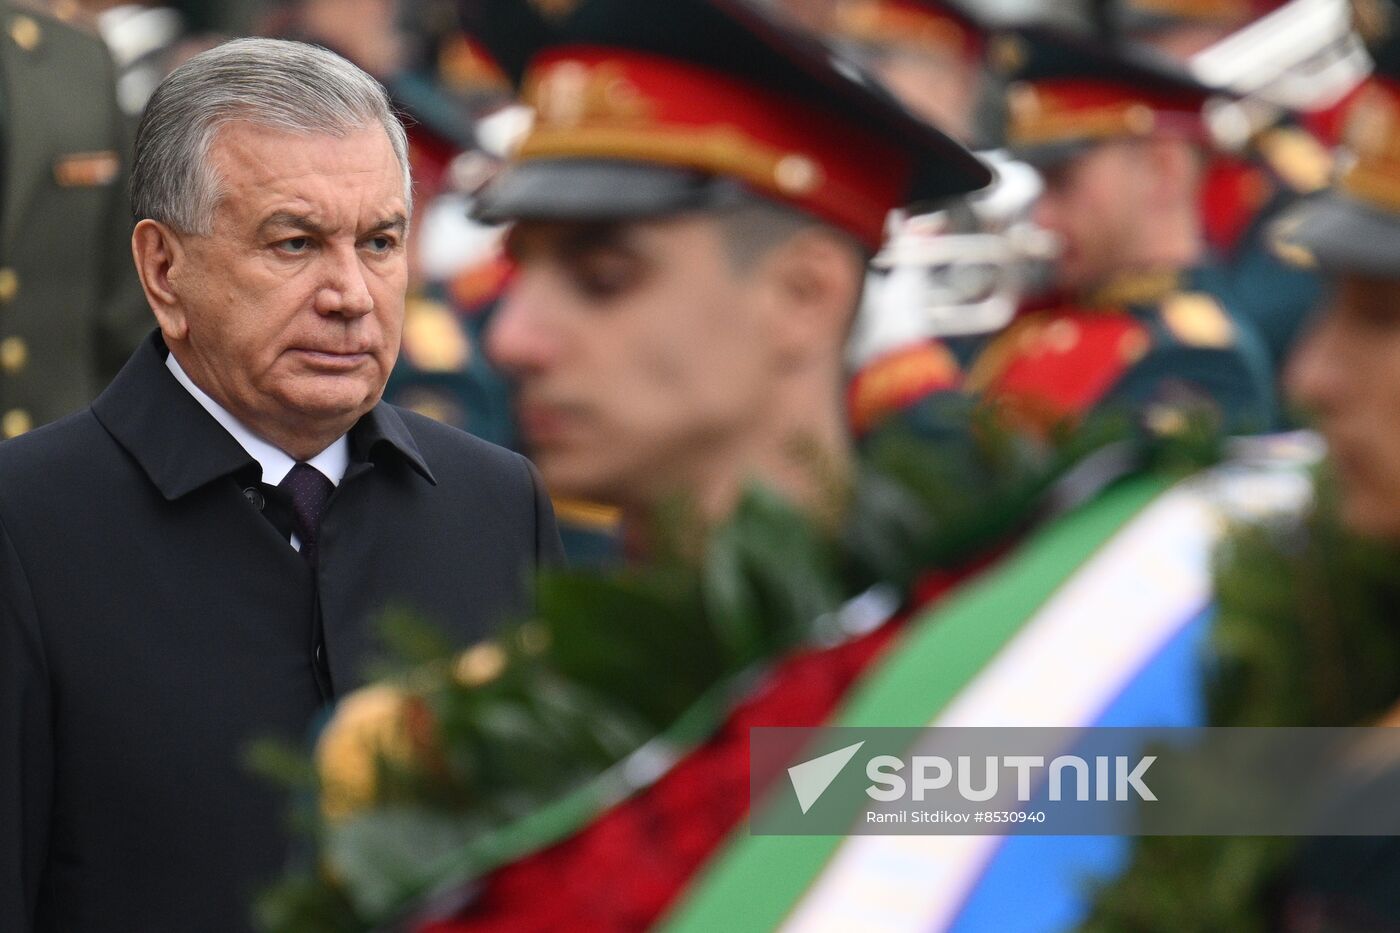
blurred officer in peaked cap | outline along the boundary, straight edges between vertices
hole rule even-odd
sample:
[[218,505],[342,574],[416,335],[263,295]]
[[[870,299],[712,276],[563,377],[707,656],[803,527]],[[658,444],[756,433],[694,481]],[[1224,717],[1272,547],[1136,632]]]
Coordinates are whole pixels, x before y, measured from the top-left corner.
[[129,237],[132,221],[125,191],[129,166],[128,135],[115,97],[113,67],[100,38],[29,8],[0,1],[0,221],[0,439],[13,437],[84,406],[104,387],[153,323],[130,261]]
[[[1385,32],[1372,49],[1376,70],[1351,107],[1344,136],[1344,156],[1331,188],[1296,205],[1273,228],[1275,248],[1289,261],[1318,271],[1334,285],[1333,293],[1301,341],[1287,372],[1287,388],[1311,411],[1327,442],[1332,471],[1337,479],[1341,519],[1350,531],[1393,544],[1400,539],[1400,440],[1394,427],[1400,417],[1400,29],[1400,4],[1384,2]],[[1400,891],[1394,882],[1400,867],[1400,847],[1395,836],[1316,837],[1306,841],[1285,883],[1277,886],[1273,896],[1282,904],[1280,930],[1288,933],[1322,930],[1392,930],[1400,920]],[[1336,611],[1355,615],[1376,612],[1354,599]],[[1398,706],[1376,725],[1393,726],[1400,722]],[[1331,677],[1350,677],[1354,671],[1335,670]],[[1390,649],[1383,641],[1372,650]]]
[[1065,33],[1028,26],[1000,38],[992,55],[1009,79],[1007,141],[1011,151],[1040,168],[1047,184],[1033,215],[1038,223],[1059,237],[1061,249],[1057,273],[1059,298],[1048,307],[1023,314],[973,362],[968,375],[969,388],[1004,402],[1031,427],[1042,429],[1109,409],[1147,421],[1155,430],[1175,431],[1188,408],[1210,407],[1230,430],[1264,430],[1275,421],[1273,380],[1262,345],[1214,297],[1193,287],[1192,276],[1204,257],[1198,194],[1204,132],[1202,109],[1212,90],[1169,67],[1129,52],[1107,50]]
[[[556,15],[536,23],[531,44],[501,47],[496,57],[518,72],[537,121],[512,162],[477,199],[478,217],[516,223],[508,241],[519,270],[487,338],[488,353],[519,381],[519,424],[552,492],[620,506],[626,520],[644,519],[669,497],[687,496],[704,517],[720,518],[733,506],[745,482],[758,479],[797,501],[810,501],[850,456],[842,405],[842,348],[859,299],[867,260],[881,245],[887,215],[897,204],[948,197],[980,188],[991,179],[983,164],[947,136],[911,115],[868,77],[813,38],[797,34],[738,0],[585,0],[544,5]],[[501,26],[525,7],[503,1],[464,4],[468,25],[482,15],[508,39],[527,32]]]
[[[1345,141],[1347,156],[1332,189],[1298,205],[1274,227],[1275,246],[1286,259],[1319,270],[1336,284],[1335,294],[1298,351],[1289,371],[1289,386],[1295,396],[1313,411],[1328,443],[1341,486],[1344,518],[1358,531],[1400,538],[1400,438],[1394,428],[1400,413],[1400,41],[1392,31],[1391,39],[1375,49],[1376,71],[1352,109]],[[1395,5],[1389,2],[1393,22],[1400,23]]]
[[1267,232],[1274,220],[1294,202],[1326,186],[1332,168],[1330,147],[1336,144],[1336,129],[1370,65],[1347,0],[1119,0],[1114,4],[1125,41],[1145,44],[1176,59],[1206,83],[1235,90],[1241,97],[1215,108],[1209,122],[1217,147],[1209,159],[1200,191],[1206,240],[1216,261],[1207,286],[1260,333],[1276,371],[1281,371],[1305,320],[1321,299],[1321,281],[1313,272],[1284,265],[1271,249]]
[[964,143],[976,143],[975,125],[978,105],[984,89],[984,56],[988,28],[965,7],[943,0],[836,0],[824,30],[833,40],[849,46],[902,102],[916,114],[942,128]]

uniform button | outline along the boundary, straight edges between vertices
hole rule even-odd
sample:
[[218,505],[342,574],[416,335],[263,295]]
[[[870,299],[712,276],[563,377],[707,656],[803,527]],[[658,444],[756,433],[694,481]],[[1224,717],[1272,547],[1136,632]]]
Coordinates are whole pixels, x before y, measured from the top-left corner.
[[314,650],[315,661],[316,661],[318,665],[322,663],[323,653],[323,646],[321,643],[317,643]]
[[18,274],[11,268],[5,267],[0,269],[0,303],[6,303],[12,300],[18,292],[20,282]]
[[256,510],[261,511],[265,508],[266,502],[265,497],[261,491],[256,487],[248,487],[243,490],[243,494],[245,498]]
[[25,368],[28,358],[28,351],[27,344],[23,338],[16,336],[12,336],[0,341],[0,367],[8,374],[17,374]]
[[0,433],[4,434],[5,438],[12,438],[25,433],[33,427],[33,418],[25,409],[12,409],[0,417]]
[[38,23],[32,17],[20,15],[16,17],[11,21],[9,33],[13,41],[24,51],[31,51],[37,47],[42,38],[42,31]]

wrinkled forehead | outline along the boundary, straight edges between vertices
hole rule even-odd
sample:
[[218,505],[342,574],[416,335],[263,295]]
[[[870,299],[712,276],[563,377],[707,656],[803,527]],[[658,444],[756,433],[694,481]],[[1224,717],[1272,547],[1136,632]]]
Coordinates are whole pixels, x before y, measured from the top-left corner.
[[211,172],[216,206],[233,195],[258,202],[280,199],[367,199],[375,201],[374,210],[406,213],[411,195],[411,181],[383,127],[378,124],[346,128],[343,132],[297,131],[247,120],[234,120],[215,127],[209,140],[205,162]]

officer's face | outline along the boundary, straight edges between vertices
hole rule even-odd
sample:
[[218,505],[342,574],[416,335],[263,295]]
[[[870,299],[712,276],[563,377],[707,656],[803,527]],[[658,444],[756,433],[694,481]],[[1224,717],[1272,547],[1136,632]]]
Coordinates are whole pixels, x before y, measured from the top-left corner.
[[1153,222],[1149,205],[1151,182],[1145,167],[1142,147],[1134,141],[1103,143],[1044,172],[1046,188],[1034,211],[1035,222],[1059,236],[1062,248],[1057,284],[1071,291],[1095,288],[1118,274],[1140,265],[1148,256],[1144,226]]
[[210,236],[183,235],[168,277],[179,306],[161,322],[169,343],[192,378],[249,427],[298,457],[306,452],[291,449],[299,438],[335,439],[378,401],[398,352],[406,287],[404,178],[385,132],[377,127],[340,137],[292,134],[236,122],[218,134],[209,157],[223,187]]
[[974,112],[981,89],[981,71],[978,63],[954,52],[938,53],[908,49],[890,48],[875,53],[870,64],[884,84],[913,112],[961,141],[968,142],[972,136]]
[[1288,385],[1295,398],[1313,410],[1326,437],[1342,489],[1344,518],[1355,530],[1372,535],[1400,538],[1400,432],[1395,428],[1400,421],[1400,281],[1351,277],[1342,279],[1332,307],[1324,314],[1300,347],[1288,370]]
[[643,507],[679,491],[699,488],[699,479],[744,457],[744,449],[759,446],[754,433],[775,430],[769,413],[775,368],[781,365],[768,329],[771,317],[761,274],[737,269],[721,238],[717,220],[690,216],[659,221],[618,224],[520,223],[509,244],[519,272],[486,337],[492,359],[519,380],[518,421],[552,493]]

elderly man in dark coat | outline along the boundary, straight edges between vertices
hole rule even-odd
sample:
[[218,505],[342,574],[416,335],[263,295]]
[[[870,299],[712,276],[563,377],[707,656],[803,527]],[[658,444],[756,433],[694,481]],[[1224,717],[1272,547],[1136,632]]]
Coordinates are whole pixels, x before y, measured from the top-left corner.
[[153,97],[138,135],[133,183],[134,251],[145,294],[159,325],[92,408],[0,446],[0,930],[239,930],[247,926],[251,893],[280,867],[284,847],[277,794],[244,771],[246,744],[262,735],[300,737],[323,706],[359,684],[380,614],[395,606],[439,624],[465,644],[525,607],[525,580],[559,550],[552,513],[534,469],[523,458],[379,401],[399,346],[407,271],[405,248],[411,194],[403,131],[378,83],[336,55],[295,43],[243,39],[198,56],[170,75]]

